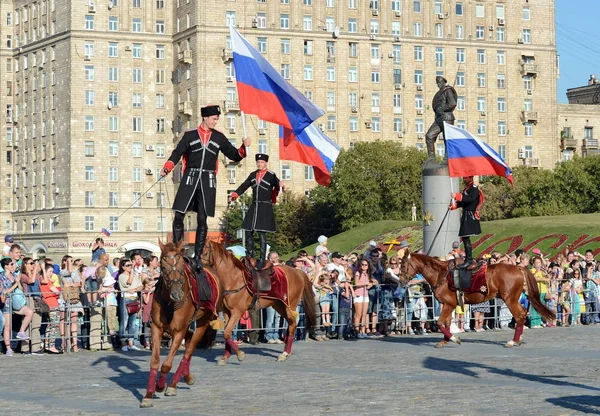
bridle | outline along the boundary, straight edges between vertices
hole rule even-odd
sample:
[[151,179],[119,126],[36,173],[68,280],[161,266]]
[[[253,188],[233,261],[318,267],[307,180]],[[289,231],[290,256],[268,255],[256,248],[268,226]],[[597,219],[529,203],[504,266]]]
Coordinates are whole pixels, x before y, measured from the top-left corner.
[[[179,309],[185,302],[190,294],[190,290],[186,296],[179,300],[176,300],[172,298],[173,288],[179,286],[183,292],[183,286],[186,278],[185,273],[180,270],[177,265],[184,261],[182,255],[178,253],[165,256],[161,256],[160,263],[161,276],[163,276],[163,280],[170,294],[170,299],[169,303],[173,304],[175,310]],[[180,276],[174,279],[172,278],[166,278],[166,276],[170,276],[175,272]],[[172,263],[165,261],[167,260],[172,260]]]

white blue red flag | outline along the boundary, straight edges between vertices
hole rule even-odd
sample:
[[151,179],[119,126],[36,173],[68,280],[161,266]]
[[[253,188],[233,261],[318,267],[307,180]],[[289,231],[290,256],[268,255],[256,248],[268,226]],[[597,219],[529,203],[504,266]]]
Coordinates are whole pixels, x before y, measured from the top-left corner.
[[323,110],[314,104],[280,75],[280,74],[234,27],[230,27],[231,38],[233,53],[233,63],[235,69],[240,109],[246,113],[257,115],[260,119],[286,127],[296,133],[301,132],[315,120],[324,114]]
[[511,170],[504,160],[486,143],[480,139],[474,136],[467,131],[444,122],[446,147],[449,171],[451,177],[492,175],[505,177],[512,185],[514,181]]
[[315,178],[316,182],[324,186],[329,186],[331,178],[331,170],[342,148],[329,138],[318,128],[312,124],[298,134],[294,133],[290,130],[280,126],[280,159],[294,161],[313,166]]
[[103,227],[101,230],[101,233],[108,237],[112,234],[111,233],[108,229]]

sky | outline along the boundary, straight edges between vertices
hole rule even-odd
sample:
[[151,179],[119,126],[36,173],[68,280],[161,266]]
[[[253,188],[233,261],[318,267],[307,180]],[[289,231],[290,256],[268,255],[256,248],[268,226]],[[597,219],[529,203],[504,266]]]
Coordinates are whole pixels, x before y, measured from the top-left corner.
[[556,29],[557,47],[560,58],[560,77],[558,81],[558,103],[567,103],[566,89],[586,85],[590,75],[594,74],[600,78],[600,26],[598,18],[600,14],[600,0],[556,0]]

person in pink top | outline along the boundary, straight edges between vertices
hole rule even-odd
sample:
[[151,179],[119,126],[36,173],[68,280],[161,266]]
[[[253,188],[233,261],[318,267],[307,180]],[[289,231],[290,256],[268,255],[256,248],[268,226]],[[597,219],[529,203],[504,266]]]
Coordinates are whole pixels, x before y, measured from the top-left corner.
[[366,331],[368,322],[367,319],[367,314],[369,302],[368,290],[372,287],[371,278],[371,271],[370,266],[367,260],[364,258],[358,261],[358,267],[354,277],[354,297],[353,301],[355,309],[354,313],[354,326],[358,338],[367,338]]

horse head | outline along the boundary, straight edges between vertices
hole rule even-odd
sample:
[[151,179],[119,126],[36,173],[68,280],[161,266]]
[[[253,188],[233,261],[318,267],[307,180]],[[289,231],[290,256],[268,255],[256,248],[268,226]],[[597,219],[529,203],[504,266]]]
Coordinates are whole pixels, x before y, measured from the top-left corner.
[[172,243],[163,244],[159,239],[159,245],[161,249],[160,269],[171,300],[176,303],[182,301],[184,297],[185,269],[185,252],[182,241],[176,244]]
[[412,275],[416,274],[415,265],[413,264],[414,258],[408,249],[402,248],[403,253],[399,252],[398,259],[400,266],[400,282],[404,284],[411,279],[411,272]]

